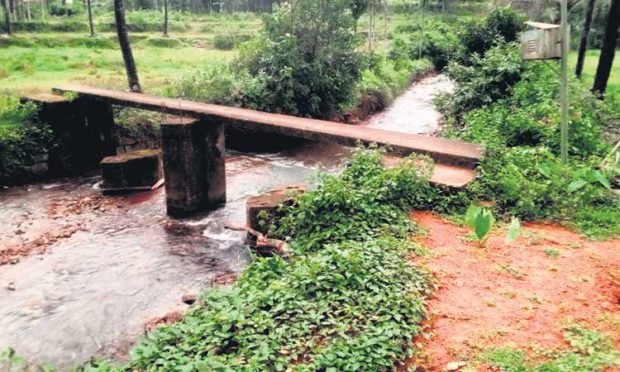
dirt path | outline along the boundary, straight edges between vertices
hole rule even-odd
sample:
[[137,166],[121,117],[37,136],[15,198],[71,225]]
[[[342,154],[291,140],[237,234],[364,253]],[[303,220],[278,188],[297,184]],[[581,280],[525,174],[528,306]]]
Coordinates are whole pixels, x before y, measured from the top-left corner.
[[430,340],[416,340],[423,344],[423,355],[420,361],[429,371],[443,371],[450,362],[466,361],[486,347],[509,345],[525,349],[537,347],[552,348],[567,347],[563,337],[563,324],[578,323],[614,336],[615,345],[620,346],[620,241],[593,242],[563,228],[540,224],[528,224],[523,229],[522,235],[516,242],[505,244],[505,232],[498,231],[490,238],[487,247],[479,247],[477,242],[467,242],[468,229],[456,226],[426,212],[415,212],[411,216],[427,229],[429,234],[419,240],[431,250],[431,256],[418,259],[436,275],[439,287],[429,304],[431,317],[429,328],[431,335]]

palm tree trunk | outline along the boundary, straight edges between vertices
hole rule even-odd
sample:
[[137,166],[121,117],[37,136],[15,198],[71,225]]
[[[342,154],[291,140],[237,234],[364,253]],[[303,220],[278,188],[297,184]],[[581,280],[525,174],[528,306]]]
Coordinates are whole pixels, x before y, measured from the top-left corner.
[[163,35],[164,37],[168,37],[168,0],[164,0],[164,16]]
[[9,0],[4,0],[3,5],[4,9],[5,21],[5,29],[7,34],[10,35],[12,34],[11,27],[10,11]]
[[118,38],[125,66],[128,80],[129,87],[131,91],[140,93],[142,92],[132,51],[129,39],[125,17],[123,0],[114,0],[114,9]]
[[577,77],[581,78],[586,52],[587,51],[589,35],[591,27],[595,2],[597,0],[588,0],[587,3],[583,28],[581,33],[580,42],[576,67],[576,71],[575,72]]
[[89,23],[90,37],[94,37],[95,36],[95,32],[93,22],[92,11],[91,0],[86,0],[87,4],[88,18]]
[[605,93],[608,81],[613,63],[618,36],[618,29],[620,25],[620,0],[611,0],[608,18],[601,51],[600,57],[592,90],[594,93],[599,95],[602,99]]

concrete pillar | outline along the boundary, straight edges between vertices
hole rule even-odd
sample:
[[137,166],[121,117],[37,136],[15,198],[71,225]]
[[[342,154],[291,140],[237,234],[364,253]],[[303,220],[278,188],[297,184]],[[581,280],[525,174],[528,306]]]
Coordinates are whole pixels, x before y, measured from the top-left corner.
[[114,119],[112,107],[109,103],[80,98],[72,100],[62,96],[46,94],[23,97],[23,101],[32,102],[38,106],[38,118],[51,127],[55,141],[58,145],[50,152],[50,170],[54,173],[63,173],[83,170],[94,167],[106,156],[116,155],[117,142],[114,133]]
[[171,217],[185,217],[203,211],[214,209],[226,201],[224,127],[223,123],[217,123],[204,119],[198,119],[183,117],[168,117],[162,124],[161,129],[167,212]]

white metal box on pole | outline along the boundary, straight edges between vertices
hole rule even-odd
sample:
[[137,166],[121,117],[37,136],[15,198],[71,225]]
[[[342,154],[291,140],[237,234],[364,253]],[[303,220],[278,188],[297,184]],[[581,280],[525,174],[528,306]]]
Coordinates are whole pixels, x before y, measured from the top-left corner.
[[562,38],[560,25],[536,22],[526,22],[527,25],[534,29],[524,32],[522,38],[522,56],[523,60],[537,60],[558,59],[562,57]]

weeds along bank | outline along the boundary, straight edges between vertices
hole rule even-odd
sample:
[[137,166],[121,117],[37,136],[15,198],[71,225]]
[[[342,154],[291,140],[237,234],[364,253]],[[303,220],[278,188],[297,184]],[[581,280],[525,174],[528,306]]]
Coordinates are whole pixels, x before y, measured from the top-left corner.
[[37,173],[37,168],[33,169],[40,160],[46,158],[53,144],[52,129],[36,120],[36,107],[32,104],[21,104],[16,96],[0,94],[0,185],[15,179],[28,179]]
[[[465,193],[473,201],[491,201],[496,215],[508,214],[527,220],[553,220],[572,226],[590,237],[602,238],[620,235],[620,202],[617,194],[612,193],[612,184],[617,186],[619,171],[618,164],[603,161],[610,153],[612,146],[604,137],[607,127],[617,125],[620,114],[619,108],[596,99],[576,81],[571,82],[570,145],[570,162],[566,166],[559,161],[559,118],[558,99],[559,83],[557,67],[552,64],[539,62],[525,63],[521,61],[519,47],[512,36],[518,34],[520,21],[517,16],[503,10],[491,15],[486,21],[473,23],[465,28],[460,40],[464,47],[447,65],[446,71],[458,84],[453,95],[441,98],[440,105],[449,122],[445,133],[450,136],[482,144],[486,147],[486,157],[479,169],[480,177]],[[483,36],[495,27],[506,22],[514,26],[499,26],[501,37],[491,38]]]
[[402,362],[411,352],[411,339],[421,332],[420,321],[425,318],[424,299],[431,291],[430,279],[421,269],[411,265],[408,258],[419,250],[409,237],[418,230],[408,217],[408,209],[422,206],[426,201],[419,194],[429,187],[425,175],[417,172],[409,165],[389,170],[383,168],[380,153],[373,151],[359,151],[341,176],[323,176],[318,188],[301,196],[282,220],[276,220],[273,230],[278,237],[288,238],[292,253],[289,259],[279,257],[257,258],[231,288],[208,291],[200,303],[177,324],[160,328],[148,336],[131,352],[131,361],[125,366],[112,366],[102,362],[92,364],[97,370],[108,371],[140,370],[167,371],[183,368],[187,370],[324,370],[330,368],[343,371],[391,369],[394,363]]
[[[611,146],[602,139],[604,124],[617,113],[575,85],[573,104],[571,165],[561,165],[558,159],[558,123],[557,90],[553,69],[543,64],[524,65],[520,60],[515,42],[522,20],[514,13],[502,10],[485,19],[454,23],[437,20],[427,21],[430,26],[401,32],[391,39],[394,47],[385,55],[358,56],[354,37],[342,35],[343,44],[322,50],[315,65],[300,51],[317,39],[297,40],[278,30],[294,15],[279,12],[265,38],[249,45],[235,64],[203,72],[210,84],[181,84],[169,89],[193,88],[186,95],[208,99],[226,99],[225,93],[235,93],[233,104],[275,107],[275,111],[298,110],[302,99],[328,98],[304,109],[309,116],[322,109],[340,109],[367,88],[392,90],[383,86],[382,76],[404,76],[412,70],[396,66],[409,66],[424,57],[445,68],[459,85],[453,96],[444,97],[441,103],[448,121],[447,135],[484,144],[488,153],[479,170],[480,178],[464,192],[451,193],[431,187],[426,181],[431,167],[418,167],[423,158],[409,160],[394,169],[384,170],[379,152],[362,150],[358,153],[340,176],[323,176],[317,189],[301,195],[293,206],[283,209],[284,219],[268,219],[274,236],[288,240],[293,252],[290,258],[257,258],[231,288],[208,291],[180,323],[157,329],[133,349],[128,364],[116,366],[100,360],[83,368],[106,371],[153,370],[311,370],[390,370],[416,352],[411,340],[422,333],[421,322],[425,319],[424,304],[434,285],[424,271],[408,262],[412,255],[425,252],[409,238],[419,232],[406,213],[412,209],[429,209],[459,217],[469,205],[491,200],[496,217],[515,216],[530,220],[555,220],[573,225],[592,237],[608,237],[620,234],[618,199],[609,189],[618,170],[599,166]],[[486,356],[494,365],[505,366],[508,356],[519,362],[519,351],[497,351]],[[259,79],[245,70],[244,60],[256,68]],[[290,29],[288,34],[311,35],[308,29]],[[332,72],[329,55],[341,63]],[[293,61],[298,69],[276,69]],[[332,29],[310,30],[338,34]],[[339,14],[327,14],[339,23]],[[416,32],[425,36],[421,41],[416,38]],[[316,13],[301,16],[311,19]]]

